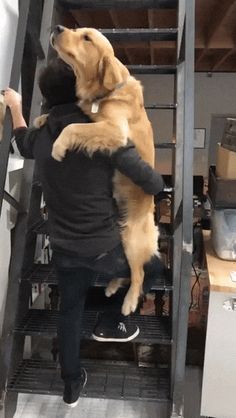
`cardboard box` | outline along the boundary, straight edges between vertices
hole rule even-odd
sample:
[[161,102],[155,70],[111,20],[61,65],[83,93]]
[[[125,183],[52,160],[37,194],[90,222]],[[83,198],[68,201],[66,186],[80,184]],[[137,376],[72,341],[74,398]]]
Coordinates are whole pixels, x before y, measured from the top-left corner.
[[236,152],[236,119],[234,118],[227,118],[226,122],[225,127],[224,133],[221,142],[222,146],[225,148]]
[[229,150],[225,148],[220,144],[217,144],[217,153],[216,168],[216,172],[217,176],[226,179],[236,180],[236,152]]

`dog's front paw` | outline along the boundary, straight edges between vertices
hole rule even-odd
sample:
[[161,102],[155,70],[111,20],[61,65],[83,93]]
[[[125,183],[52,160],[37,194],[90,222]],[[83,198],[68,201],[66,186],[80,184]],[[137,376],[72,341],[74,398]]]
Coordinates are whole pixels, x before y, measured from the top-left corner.
[[54,159],[60,162],[61,161],[62,161],[65,156],[67,150],[65,146],[61,143],[61,141],[56,140],[53,145],[52,152],[51,154]]
[[136,309],[138,304],[139,295],[135,295],[137,294],[130,288],[125,297],[122,307],[122,314],[126,316],[130,315],[133,311],[134,313]]
[[33,123],[34,127],[36,128],[40,128],[45,125],[46,122],[48,117],[48,114],[43,114],[40,116],[35,118],[34,122]]

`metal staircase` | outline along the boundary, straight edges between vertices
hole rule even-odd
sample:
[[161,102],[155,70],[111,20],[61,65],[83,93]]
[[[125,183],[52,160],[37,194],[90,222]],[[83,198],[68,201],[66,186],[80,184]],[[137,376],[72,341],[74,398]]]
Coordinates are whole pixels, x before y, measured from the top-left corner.
[[[147,109],[164,109],[174,113],[173,133],[177,142],[170,141],[155,146],[159,148],[171,148],[173,157],[172,184],[174,191],[172,197],[172,221],[168,233],[162,225],[162,240],[167,242],[170,256],[166,257],[169,269],[169,275],[157,278],[152,290],[156,296],[156,316],[145,316],[137,313],[130,318],[140,327],[140,334],[134,342],[130,343],[133,351],[133,360],[124,359],[120,360],[85,358],[84,364],[88,372],[88,383],[83,396],[104,398],[151,400],[168,403],[171,418],[184,417],[184,406],[183,387],[184,383],[192,252],[192,204],[193,117],[194,95],[193,91],[194,77],[194,0],[62,0],[58,1],[48,0],[44,2],[41,22],[40,42],[42,47],[36,64],[36,75],[48,56],[50,28],[56,23],[60,23],[60,13],[67,8],[112,9],[116,8],[127,9],[131,14],[133,8],[178,8],[178,27],[166,29],[103,29],[102,33],[112,42],[126,40],[132,42],[137,40],[158,41],[175,39],[177,43],[176,66],[140,65],[129,65],[129,70],[134,74],[175,74],[174,104],[153,104]],[[35,264],[34,255],[37,235],[47,233],[47,225],[41,217],[39,210],[42,192],[37,177],[37,171],[31,161],[25,161],[20,202],[15,202],[15,206],[19,209],[13,244],[3,332],[0,342],[0,395],[3,418],[13,417],[18,393],[62,394],[59,366],[55,358],[40,359],[24,354],[25,338],[29,336],[38,340],[48,339],[55,340],[58,309],[35,309],[31,303],[32,295],[32,286],[51,286],[52,292],[56,292],[56,278],[51,264]],[[88,301],[84,317],[83,340],[93,344],[98,344],[91,341],[91,332],[100,310],[110,309],[109,303],[103,300],[100,289],[107,285],[107,278],[98,276],[94,285],[100,302],[96,304]],[[20,2],[20,14],[17,40],[22,48],[16,47],[12,71],[18,74],[17,80],[11,83],[12,88],[17,88],[20,73],[19,60],[21,61],[27,20],[33,1],[25,0]],[[141,344],[170,347],[166,363],[160,364],[155,360],[156,367],[141,367],[137,357],[137,346]],[[10,117],[7,113],[4,132],[4,138],[0,146],[0,167],[3,173],[0,182],[0,203],[3,198],[8,154],[10,143]],[[40,96],[35,78],[32,101],[30,123],[40,112]],[[159,306],[165,293],[169,295],[169,306],[168,315],[164,316]]]

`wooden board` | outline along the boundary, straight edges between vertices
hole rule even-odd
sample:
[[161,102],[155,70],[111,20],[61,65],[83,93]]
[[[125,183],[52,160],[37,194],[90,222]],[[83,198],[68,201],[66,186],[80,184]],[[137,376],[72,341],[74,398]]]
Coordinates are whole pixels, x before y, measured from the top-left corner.
[[216,256],[211,243],[210,231],[203,231],[204,245],[207,265],[209,277],[210,289],[211,290],[219,292],[232,292],[236,293],[236,282],[233,282],[230,276],[231,271],[236,271],[236,261],[229,261],[223,260]]

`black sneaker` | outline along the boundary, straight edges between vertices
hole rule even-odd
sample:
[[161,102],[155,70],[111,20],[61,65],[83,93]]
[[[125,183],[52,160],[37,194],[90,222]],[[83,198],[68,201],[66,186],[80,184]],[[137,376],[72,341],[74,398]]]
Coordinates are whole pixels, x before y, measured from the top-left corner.
[[92,336],[93,336],[94,340],[101,342],[126,342],[131,341],[138,336],[139,332],[140,332],[139,328],[136,324],[132,324],[129,320],[116,315],[115,316],[110,313],[105,313],[107,314],[101,316],[98,322],[95,326]]
[[87,373],[86,371],[83,367],[81,370],[81,379],[79,382],[65,383],[63,398],[64,403],[73,409],[79,402],[79,397],[82,390],[85,386],[87,382]]

